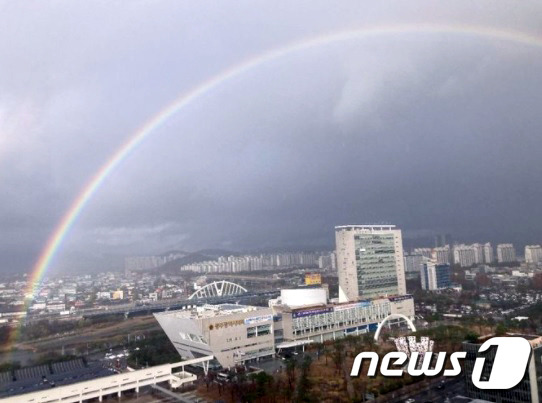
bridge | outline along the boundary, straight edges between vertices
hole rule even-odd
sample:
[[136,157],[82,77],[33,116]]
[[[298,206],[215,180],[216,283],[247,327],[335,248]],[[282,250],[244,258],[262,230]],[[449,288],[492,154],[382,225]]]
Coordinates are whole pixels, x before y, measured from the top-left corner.
[[[134,303],[108,307],[107,309],[99,309],[95,308],[78,312],[73,316],[91,317],[96,316],[122,314],[126,315],[135,314],[143,314],[152,313],[170,310],[187,309],[208,304],[236,303],[249,304],[251,300],[258,298],[272,299],[277,297],[281,291],[265,291],[263,292],[256,292],[237,295],[218,296],[194,299],[175,299],[156,301],[146,304],[140,304]],[[44,319],[43,315],[36,315],[36,319]]]
[[230,296],[235,295],[239,295],[244,294],[248,292],[245,288],[234,283],[224,280],[220,281],[216,281],[212,283],[208,284],[197,290],[189,297],[189,300],[196,299],[214,297]]

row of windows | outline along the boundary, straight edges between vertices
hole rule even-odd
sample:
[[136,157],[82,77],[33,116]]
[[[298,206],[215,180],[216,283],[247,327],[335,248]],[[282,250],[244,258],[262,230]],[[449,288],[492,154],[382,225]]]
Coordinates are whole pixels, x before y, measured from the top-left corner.
[[221,352],[236,351],[240,349],[241,348],[245,348],[255,346],[259,344],[255,342],[256,343],[245,344],[247,345],[241,346],[236,346],[220,350]]
[[247,338],[258,337],[270,334],[271,332],[271,326],[270,324],[266,324],[264,325],[256,326],[247,328]]
[[303,329],[327,326],[328,327],[332,327],[343,326],[345,323],[350,325],[376,321],[377,320],[386,317],[390,312],[390,306],[389,303],[378,304],[367,307],[357,307],[326,313],[297,318],[293,319],[293,329]]
[[[331,325],[313,326],[300,329],[296,329],[292,332],[297,336],[299,335],[316,333],[341,329],[347,326],[354,326],[362,324],[365,325],[367,321],[362,322],[356,321],[348,321],[346,322],[342,322]],[[371,319],[377,321],[382,320],[388,315],[379,315]]]
[[[272,347],[266,347],[264,348],[259,348],[261,349],[247,351],[243,354],[241,355],[248,356],[255,356],[260,355],[263,353],[274,353],[274,348]],[[248,360],[251,357],[247,357]]]

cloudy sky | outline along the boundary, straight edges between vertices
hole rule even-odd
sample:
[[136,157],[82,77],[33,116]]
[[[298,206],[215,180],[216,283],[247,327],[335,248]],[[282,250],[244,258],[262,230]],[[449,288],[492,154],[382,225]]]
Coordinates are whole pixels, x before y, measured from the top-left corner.
[[[397,223],[408,237],[427,236],[437,232],[451,232],[455,239],[542,243],[542,72],[542,47],[497,38],[463,33],[415,32],[409,31],[321,44],[262,63],[222,84],[186,106],[154,132],[107,178],[75,223],[52,265],[59,268],[99,265],[103,257],[160,252],[172,248],[187,250],[210,247],[238,250],[332,245],[334,224],[386,222]],[[266,52],[298,42],[343,31],[402,26],[475,26],[478,31],[505,30],[542,38],[540,2],[514,1],[313,1],[124,1],[0,2],[0,271],[29,271],[58,222],[96,171],[148,120],[175,99],[231,67]]]

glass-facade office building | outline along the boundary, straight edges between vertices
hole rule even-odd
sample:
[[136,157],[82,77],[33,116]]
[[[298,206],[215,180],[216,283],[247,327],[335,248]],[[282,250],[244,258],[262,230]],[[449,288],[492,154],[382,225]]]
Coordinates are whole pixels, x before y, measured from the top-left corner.
[[392,225],[348,225],[335,227],[337,265],[339,277],[339,301],[342,302],[406,294],[405,275],[401,231]]
[[395,250],[394,243],[395,237],[393,233],[375,234],[363,234],[354,235],[355,244],[356,268],[358,276],[358,290],[361,290],[360,297],[369,298],[384,295],[394,295],[398,294],[398,282],[395,263]]
[[427,290],[437,290],[449,288],[452,286],[451,277],[451,269],[450,265],[445,264],[441,265],[437,265],[434,260],[430,261],[423,262],[421,273],[421,283],[422,289]]

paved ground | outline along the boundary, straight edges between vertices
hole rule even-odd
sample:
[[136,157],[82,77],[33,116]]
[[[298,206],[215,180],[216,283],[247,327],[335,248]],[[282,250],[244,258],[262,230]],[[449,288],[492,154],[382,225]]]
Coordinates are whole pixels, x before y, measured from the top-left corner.
[[[251,363],[250,366],[262,369],[269,374],[273,374],[285,369],[286,365],[286,360],[284,360],[279,356],[274,357],[267,357],[263,358],[256,362]],[[312,358],[313,362],[317,360],[317,352],[302,352],[300,351],[296,354],[292,354],[290,358],[295,359],[300,366],[305,356],[309,355]]]
[[204,398],[197,396],[195,392],[190,391],[190,392],[179,393],[160,386],[156,385],[153,387],[166,397],[163,401],[176,401],[186,403],[205,403],[210,402]]

